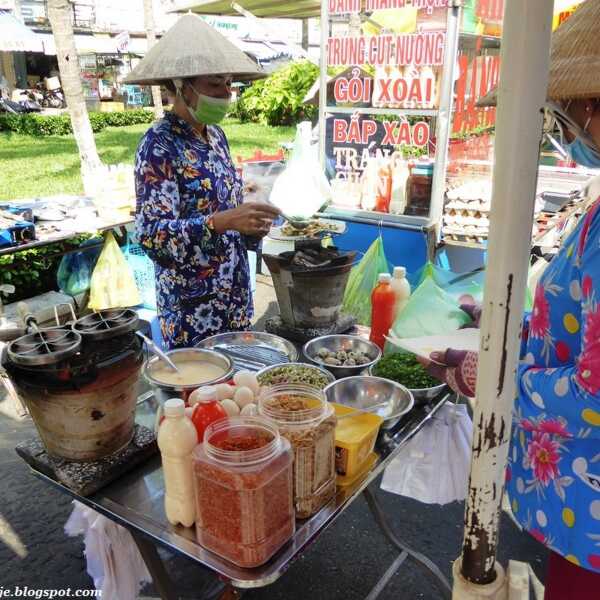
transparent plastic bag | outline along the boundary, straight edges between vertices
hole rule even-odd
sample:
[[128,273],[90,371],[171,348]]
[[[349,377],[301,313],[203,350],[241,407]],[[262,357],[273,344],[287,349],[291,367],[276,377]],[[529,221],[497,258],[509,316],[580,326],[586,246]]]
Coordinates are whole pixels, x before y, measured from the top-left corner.
[[270,202],[281,210],[284,215],[300,220],[310,219],[322,206],[331,200],[331,188],[319,161],[318,154],[318,146],[311,146],[311,126],[309,122],[302,122],[297,127],[297,132],[292,153],[285,170],[275,180],[270,196]]
[[416,338],[453,332],[472,321],[468,314],[459,308],[458,303],[435,282],[433,276],[428,276],[414,291],[405,307],[396,319],[390,333],[397,338]]
[[145,253],[141,246],[135,243],[130,239],[124,253],[127,261],[132,270],[136,285],[141,297],[141,303],[144,307],[152,310],[156,310],[156,294],[155,271],[154,263]]
[[398,455],[385,470],[380,489],[430,504],[447,504],[454,501],[463,501],[466,496],[470,466],[473,425],[465,406],[447,403],[416,436],[407,443]]
[[91,278],[89,309],[96,310],[136,306],[141,303],[141,298],[136,285],[134,275],[113,235],[109,232],[106,236],[103,248]]
[[390,272],[390,267],[385,255],[382,236],[377,237],[358,264],[352,270],[349,277],[344,296],[342,312],[354,316],[357,320],[358,324],[370,326],[371,322],[371,294],[377,283],[378,275],[382,273]]
[[285,169],[285,163],[278,161],[268,162],[242,163],[242,177],[244,184],[244,202],[267,202],[270,196],[275,182]]

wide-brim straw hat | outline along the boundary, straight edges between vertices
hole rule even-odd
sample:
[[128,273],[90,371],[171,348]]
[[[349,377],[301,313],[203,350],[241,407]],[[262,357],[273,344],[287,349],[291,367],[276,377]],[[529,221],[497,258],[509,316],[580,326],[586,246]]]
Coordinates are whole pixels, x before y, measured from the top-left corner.
[[[548,93],[548,99],[558,101],[592,98],[600,98],[600,0],[585,0],[569,18],[554,31],[552,39]],[[495,106],[497,102],[497,87],[476,102],[479,107]]]
[[197,15],[186,14],[157,42],[124,80],[126,84],[159,85],[169,80],[191,78],[206,75],[232,75],[235,81],[250,81],[266,77],[266,73],[253,60]]

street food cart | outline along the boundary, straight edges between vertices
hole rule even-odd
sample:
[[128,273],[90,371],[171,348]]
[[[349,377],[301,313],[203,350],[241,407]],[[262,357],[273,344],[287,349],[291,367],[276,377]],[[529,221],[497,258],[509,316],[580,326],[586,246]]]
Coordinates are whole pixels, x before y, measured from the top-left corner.
[[[462,559],[455,563],[454,598],[479,598],[480,590],[495,598],[506,598],[506,575],[496,560],[498,520],[508,444],[510,416],[515,390],[514,376],[530,252],[530,240],[538,167],[540,135],[547,77],[552,8],[545,0],[533,0],[525,6],[515,0],[507,0],[503,31],[507,42],[503,47],[495,153],[494,183],[489,233],[487,283],[484,301],[477,400],[474,411],[475,430]],[[367,210],[363,207],[332,208],[362,224],[380,226],[384,215],[402,230],[435,232],[430,239],[436,245],[445,189],[445,168],[449,138],[454,65],[459,34],[460,2],[417,1],[416,13],[425,12],[431,17],[438,8],[448,15],[446,29],[401,33],[378,33],[369,40],[359,35],[330,36],[334,23],[330,23],[330,16],[348,17],[343,26],[354,27],[352,16],[361,12],[361,2],[322,2],[321,21],[333,26],[323,28],[322,62],[341,66],[351,53],[359,64],[370,45],[374,66],[386,69],[385,57],[410,47],[423,49],[428,76],[412,76],[413,86],[434,89],[435,68],[441,68],[438,105],[426,108],[368,108],[369,119],[353,118],[354,110],[328,103],[325,93],[320,99],[322,116],[332,114],[334,141],[339,142],[340,169],[351,170],[355,156],[342,147],[349,143],[368,144],[383,123],[383,141],[402,146],[404,139],[430,153],[431,131],[435,130],[435,158],[409,165],[411,197],[404,197],[406,207],[414,208],[414,214]],[[410,555],[438,578],[442,597],[449,597],[449,585],[426,559],[407,548],[388,530],[373,497],[365,490],[401,447],[448,398],[443,391],[423,407],[409,412],[377,440],[377,461],[342,498],[339,490],[329,503],[309,519],[296,523],[296,535],[258,571],[240,570],[222,562],[202,548],[187,531],[167,525],[162,510],[161,472],[155,460],[88,497],[76,493],[76,497],[132,531],[163,599],[174,596],[150,541],[176,550],[209,567],[238,589],[270,584],[358,494],[364,491],[377,519],[400,553],[386,578]],[[43,468],[43,447],[20,447],[37,474],[66,493],[74,494],[51,468]],[[147,428],[154,416],[151,397],[138,407],[138,421]],[[381,95],[395,85],[405,77],[391,78],[387,72],[380,79]],[[300,4],[315,15],[315,3],[296,3],[287,15],[299,16]],[[322,156],[327,159],[327,128],[324,118],[321,122]],[[387,208],[385,195],[378,190],[374,207]],[[349,80],[338,88],[342,95],[350,92]],[[379,120],[392,109],[395,121]],[[323,68],[321,90],[327,87]],[[386,168],[377,164],[376,177]],[[350,122],[335,115],[351,115]],[[200,2],[200,11],[212,2]],[[379,58],[379,48],[387,48]],[[376,597],[380,586],[369,597]]]

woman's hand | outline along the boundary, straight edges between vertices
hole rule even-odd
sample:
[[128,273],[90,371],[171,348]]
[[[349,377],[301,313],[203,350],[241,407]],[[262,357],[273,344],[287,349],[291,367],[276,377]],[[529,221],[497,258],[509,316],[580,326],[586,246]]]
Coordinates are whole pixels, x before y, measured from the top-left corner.
[[471,397],[475,397],[476,386],[478,357],[478,353],[463,350],[447,349],[446,351],[430,353],[431,361],[419,360],[422,364],[432,376],[448,384],[455,392],[464,396]]
[[269,204],[254,202],[246,202],[237,207],[237,208],[215,213],[213,217],[214,228],[217,233],[223,233],[229,230],[233,230],[245,235],[260,237],[264,237],[269,231],[273,220],[282,214],[277,208]]

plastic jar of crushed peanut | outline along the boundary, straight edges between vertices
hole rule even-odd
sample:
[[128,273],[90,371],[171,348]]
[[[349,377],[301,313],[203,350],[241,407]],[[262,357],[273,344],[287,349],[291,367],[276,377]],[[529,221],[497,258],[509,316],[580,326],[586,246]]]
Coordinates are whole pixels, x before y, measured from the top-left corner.
[[289,440],[294,454],[293,474],[294,488],[294,501],[297,518],[306,518],[314,514],[321,508],[335,495],[336,485],[335,460],[335,434],[336,418],[333,410],[321,392],[313,387],[294,384],[274,386],[264,390],[259,400],[259,414],[275,423],[281,435]]
[[204,436],[204,443],[197,446],[193,454],[196,503],[196,532],[198,542],[206,548],[241,567],[250,568],[264,564],[294,534],[295,526],[292,486],[292,453],[289,442],[281,436],[273,425],[258,417],[233,417],[220,420],[208,426]]

